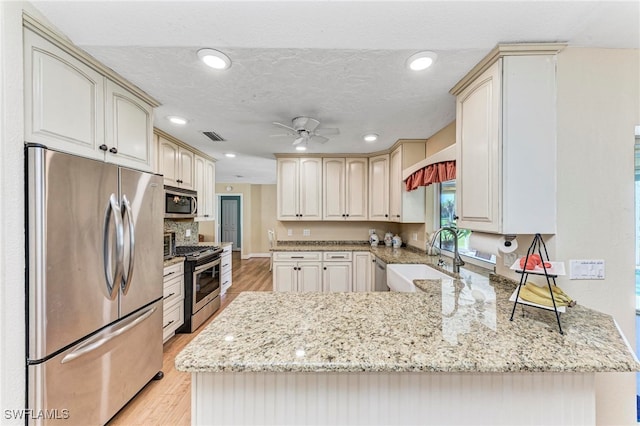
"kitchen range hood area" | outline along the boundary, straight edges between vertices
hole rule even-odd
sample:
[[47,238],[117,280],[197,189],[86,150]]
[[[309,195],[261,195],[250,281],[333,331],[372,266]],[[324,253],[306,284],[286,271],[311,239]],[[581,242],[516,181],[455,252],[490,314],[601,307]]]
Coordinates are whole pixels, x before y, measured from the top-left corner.
[[[96,11],[116,25],[125,11],[131,23],[149,6],[139,2],[53,5],[46,2],[0,2],[0,139],[0,262],[3,285],[0,291],[0,403],[4,424],[49,425],[189,424],[198,425],[329,424],[636,424],[636,375],[640,368],[635,352],[633,184],[631,144],[639,142],[633,130],[640,124],[640,45],[625,41],[640,28],[612,30],[607,22],[640,11],[634,2],[577,2],[573,6],[522,4],[534,21],[549,18],[548,29],[510,30],[519,43],[453,34],[440,24],[447,12],[469,28],[482,3],[492,23],[498,10],[493,3],[395,2],[275,2],[248,7],[244,2],[201,2],[197,4],[156,4],[155,18],[184,24],[133,48],[139,31],[123,26],[121,40],[96,21],[90,33],[69,18],[75,10],[90,26]],[[289,14],[317,17],[297,39],[279,40],[255,18],[272,10],[275,22]],[[378,23],[380,37],[356,25],[320,27],[332,10]],[[218,10],[219,28],[205,36],[191,23]],[[433,35],[434,48],[415,39],[427,39],[429,26],[448,32],[455,49]],[[527,302],[523,287],[539,296],[548,289],[553,305]],[[521,13],[504,3],[504,18],[518,24]],[[361,67],[374,58],[389,60],[373,73]],[[329,32],[343,41],[339,50],[324,40]],[[422,53],[429,65],[423,69],[409,62]],[[388,28],[416,29],[412,40]],[[178,68],[191,82],[170,80]],[[418,27],[415,16],[430,17]],[[255,48],[260,31],[264,49]]]

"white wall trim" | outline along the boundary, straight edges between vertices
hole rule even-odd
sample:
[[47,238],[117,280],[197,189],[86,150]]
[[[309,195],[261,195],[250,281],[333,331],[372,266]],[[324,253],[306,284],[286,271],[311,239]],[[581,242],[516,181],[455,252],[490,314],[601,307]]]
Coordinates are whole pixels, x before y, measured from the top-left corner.
[[269,258],[271,257],[271,253],[251,253],[244,257],[243,258],[243,259],[260,258]]

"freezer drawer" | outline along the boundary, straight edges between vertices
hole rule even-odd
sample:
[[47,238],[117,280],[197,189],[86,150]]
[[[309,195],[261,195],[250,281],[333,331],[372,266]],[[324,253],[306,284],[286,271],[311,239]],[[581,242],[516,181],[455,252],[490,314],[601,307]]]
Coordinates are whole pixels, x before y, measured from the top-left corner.
[[[28,366],[29,408],[35,417],[40,413],[60,413],[60,416],[40,416],[28,424],[37,425],[62,424],[69,425],[103,425],[121,409],[162,367],[162,300],[149,306],[118,322],[41,364]],[[45,417],[58,417],[52,419]]]

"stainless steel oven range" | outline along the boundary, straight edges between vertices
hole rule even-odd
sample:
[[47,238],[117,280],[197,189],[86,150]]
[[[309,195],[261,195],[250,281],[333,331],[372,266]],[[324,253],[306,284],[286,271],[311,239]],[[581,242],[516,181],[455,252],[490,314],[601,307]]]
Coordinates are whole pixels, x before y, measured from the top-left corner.
[[177,333],[192,333],[220,308],[220,256],[222,249],[216,246],[177,246],[176,255],[186,257],[184,274],[185,290],[184,308],[185,320],[183,326],[178,329]]

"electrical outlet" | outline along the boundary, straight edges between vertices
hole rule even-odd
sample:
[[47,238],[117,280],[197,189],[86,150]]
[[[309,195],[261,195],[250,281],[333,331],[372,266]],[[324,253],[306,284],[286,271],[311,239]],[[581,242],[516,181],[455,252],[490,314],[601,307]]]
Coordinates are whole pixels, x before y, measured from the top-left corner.
[[412,239],[413,241],[417,241],[418,239],[418,233],[415,233],[415,231],[412,235]]
[[292,229],[287,229],[287,234],[288,236],[292,236],[293,234]]
[[191,235],[191,231],[190,229],[186,229],[185,232],[185,237],[190,237]]
[[304,229],[303,232],[303,236],[310,236],[310,229]]

